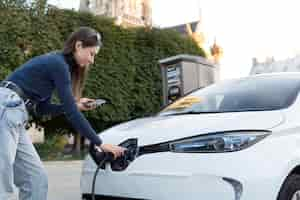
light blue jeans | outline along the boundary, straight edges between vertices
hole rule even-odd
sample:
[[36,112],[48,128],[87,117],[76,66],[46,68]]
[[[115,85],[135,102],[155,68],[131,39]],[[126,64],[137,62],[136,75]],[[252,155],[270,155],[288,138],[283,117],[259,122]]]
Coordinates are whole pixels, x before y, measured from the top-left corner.
[[48,178],[42,163],[25,129],[26,124],[28,119],[28,115],[23,100],[13,91],[6,88],[0,87],[0,200],[8,200],[11,195],[14,191],[14,185],[19,188],[19,200],[47,200],[48,182]]

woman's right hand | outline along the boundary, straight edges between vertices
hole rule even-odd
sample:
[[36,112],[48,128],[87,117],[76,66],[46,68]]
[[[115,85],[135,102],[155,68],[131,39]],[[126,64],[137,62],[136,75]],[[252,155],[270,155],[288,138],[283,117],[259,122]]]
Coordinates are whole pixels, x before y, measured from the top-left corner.
[[124,155],[124,151],[127,149],[116,145],[108,144],[101,144],[99,148],[104,152],[109,152],[113,154],[114,155],[114,159],[118,158],[119,157]]

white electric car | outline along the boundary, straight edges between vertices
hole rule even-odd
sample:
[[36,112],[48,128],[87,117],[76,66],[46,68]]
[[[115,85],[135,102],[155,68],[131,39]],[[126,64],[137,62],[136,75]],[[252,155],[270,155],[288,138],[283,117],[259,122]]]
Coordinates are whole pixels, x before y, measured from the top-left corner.
[[[98,173],[95,186],[96,197],[101,200],[116,199],[183,200],[300,200],[300,73],[279,73],[273,74],[259,75],[218,83],[193,92],[170,105],[154,116],[135,120],[115,126],[101,133],[101,137],[105,143],[119,144],[130,138],[137,138],[140,151],[129,165],[123,169],[114,170],[109,163]],[[83,163],[81,182],[82,199],[91,199],[91,194],[93,176],[97,167],[89,155]]]

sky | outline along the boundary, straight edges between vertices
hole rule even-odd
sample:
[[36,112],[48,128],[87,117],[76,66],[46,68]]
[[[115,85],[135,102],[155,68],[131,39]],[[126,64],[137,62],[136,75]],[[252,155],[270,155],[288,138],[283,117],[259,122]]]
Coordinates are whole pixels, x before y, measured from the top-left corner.
[[[275,60],[279,60],[291,58],[300,53],[300,28],[299,24],[300,14],[299,9],[300,5],[300,1],[296,0],[229,0],[225,1],[219,0],[153,0],[153,24],[157,26],[163,27],[176,25],[198,20],[200,15],[200,7],[201,9],[202,27],[201,27],[206,39],[206,48],[213,43],[215,37],[218,44],[223,48],[224,54],[220,64],[221,73],[221,80],[246,76],[249,74],[252,64],[252,58],[256,56],[259,60],[263,60],[267,57],[274,56]],[[48,2],[66,8],[79,8],[79,0],[48,0]]]

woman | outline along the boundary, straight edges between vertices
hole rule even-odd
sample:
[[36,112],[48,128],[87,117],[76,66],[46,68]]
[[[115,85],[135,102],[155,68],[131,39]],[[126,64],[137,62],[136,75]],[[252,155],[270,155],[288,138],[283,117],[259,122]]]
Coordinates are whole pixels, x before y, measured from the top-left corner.
[[[86,73],[88,69],[89,65],[93,64],[94,58],[102,44],[100,34],[88,27],[82,27],[70,35],[66,42],[62,52],[54,52],[39,56],[32,59],[25,63],[3,81],[0,85],[0,115],[2,119],[0,122],[0,200],[7,199],[7,195],[13,191],[13,183],[19,188],[19,200],[43,200],[47,199],[47,176],[41,161],[32,143],[25,132],[25,126],[27,119],[27,111],[33,115],[55,115],[64,114],[75,130],[95,144],[99,150],[113,153],[115,158],[122,155],[125,151],[121,147],[109,144],[104,144],[79,110],[84,111],[94,109],[94,106],[87,106],[87,103],[92,103],[96,100],[85,98],[79,98],[82,91]],[[61,104],[59,105],[51,104],[50,100],[53,92],[56,88]]]

